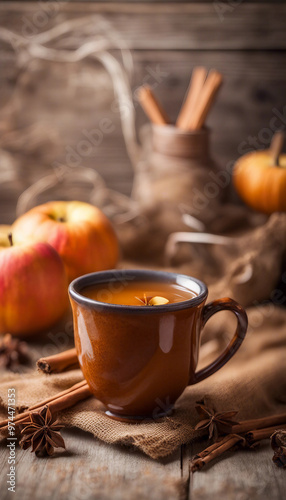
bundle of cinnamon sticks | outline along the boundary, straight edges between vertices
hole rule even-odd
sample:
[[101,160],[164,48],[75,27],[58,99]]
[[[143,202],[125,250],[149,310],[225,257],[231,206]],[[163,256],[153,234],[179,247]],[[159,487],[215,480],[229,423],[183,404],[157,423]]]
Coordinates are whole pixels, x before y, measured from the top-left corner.
[[263,418],[244,421],[234,425],[229,428],[225,436],[199,453],[191,460],[190,467],[191,472],[196,472],[215,459],[221,456],[229,450],[234,449],[238,445],[245,447],[251,448],[257,445],[260,441],[271,437],[274,432],[281,429],[286,430],[286,414],[281,414]]
[[[43,409],[47,404],[52,414],[54,414],[60,411],[71,407],[77,403],[91,396],[91,393],[87,384],[85,381],[81,381],[68,389],[57,394],[52,397],[46,399],[34,405],[29,407],[27,411],[18,414],[14,417],[13,422],[15,425],[17,427],[26,423],[30,422],[30,414],[33,412],[38,412]],[[0,422],[0,431],[6,432],[11,421],[7,419]]]
[[[222,83],[222,75],[215,69],[210,70],[208,74],[205,67],[194,67],[188,90],[176,122],[176,127],[184,131],[199,130],[204,126],[207,116],[214,102],[218,91]],[[139,102],[152,123],[159,125],[165,125],[170,123],[168,115],[153,93],[152,89],[145,85],[139,88],[138,94]]]

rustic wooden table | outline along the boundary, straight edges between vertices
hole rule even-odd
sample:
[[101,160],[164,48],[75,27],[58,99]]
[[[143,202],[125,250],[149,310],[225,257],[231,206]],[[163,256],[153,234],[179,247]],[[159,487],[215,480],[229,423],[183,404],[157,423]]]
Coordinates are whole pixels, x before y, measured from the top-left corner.
[[167,459],[155,461],[134,450],[108,445],[96,440],[90,434],[75,430],[62,430],[67,450],[62,452],[58,451],[55,456],[48,458],[37,458],[30,452],[17,449],[16,482],[16,494],[7,491],[6,476],[8,469],[6,443],[2,443],[0,450],[0,473],[1,499],[6,500],[13,498],[17,500],[44,500],[48,499],[59,500],[152,500],[186,499],[204,500],[211,499],[264,500],[281,500],[285,498],[286,475],[285,470],[279,469],[271,462],[272,453],[268,442],[258,450],[230,452],[203,471],[189,474],[189,459],[205,445],[203,443],[191,445],[184,449],[182,462],[179,452]]
[[[230,500],[284,500],[286,488],[286,471],[276,467],[272,461],[273,452],[267,439],[256,450],[239,450],[227,453],[207,466],[200,472],[190,473],[189,466],[191,458],[207,446],[206,440],[190,444],[178,449],[173,455],[160,460],[153,460],[132,447],[117,446],[109,445],[94,438],[92,434],[74,428],[61,430],[67,450],[57,449],[54,456],[47,458],[37,458],[29,449],[24,451],[17,445],[16,450],[16,493],[8,492],[7,477],[9,470],[7,440],[0,441],[0,500],[98,500],[191,500],[225,499]],[[30,341],[31,371],[35,365],[35,361],[41,356],[54,353],[71,347],[73,343],[73,335],[70,327],[63,336],[63,324],[67,324],[66,319],[40,340]]]

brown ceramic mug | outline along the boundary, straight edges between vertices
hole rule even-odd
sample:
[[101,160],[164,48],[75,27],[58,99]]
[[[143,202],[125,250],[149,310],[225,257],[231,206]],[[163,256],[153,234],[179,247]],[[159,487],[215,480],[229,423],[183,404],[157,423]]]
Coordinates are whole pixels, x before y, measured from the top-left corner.
[[[70,284],[69,291],[73,313],[75,344],[81,368],[93,394],[106,406],[108,416],[130,419],[157,418],[170,412],[175,402],[187,386],[198,383],[222,367],[235,353],[244,339],[247,328],[247,316],[243,308],[231,298],[219,299],[205,305],[208,293],[206,285],[201,281],[188,276],[158,271],[132,270],[113,270],[89,274],[78,278]],[[107,290],[114,290],[124,286],[131,280],[155,281],[179,285],[192,291],[197,295],[189,300],[150,307],[120,305],[96,301],[83,295],[82,290],[92,285],[100,284]],[[233,311],[237,319],[236,331],[228,346],[216,360],[201,370],[197,371],[201,330],[212,315],[223,310]]]

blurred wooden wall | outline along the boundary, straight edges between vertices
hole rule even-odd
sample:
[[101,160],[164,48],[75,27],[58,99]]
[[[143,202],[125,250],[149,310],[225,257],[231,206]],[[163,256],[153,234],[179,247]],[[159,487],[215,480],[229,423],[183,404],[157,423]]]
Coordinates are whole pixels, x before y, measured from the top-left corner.
[[[34,26],[34,33],[38,33],[69,19],[94,15],[106,20],[132,52],[135,66],[132,88],[135,94],[137,87],[146,80],[151,84],[173,120],[176,118],[194,66],[203,65],[216,68],[223,73],[225,82],[207,123],[212,129],[212,152],[223,168],[248,149],[265,146],[269,143],[273,128],[285,128],[286,120],[285,90],[286,86],[286,2],[262,2],[216,1],[212,2],[89,2],[56,2],[58,11],[41,26],[37,16],[42,8],[40,2],[2,2],[0,6],[0,26],[21,34],[29,34],[29,26]],[[105,70],[97,63],[88,60],[79,63],[65,64],[45,62],[35,58],[26,69],[24,59],[21,68],[15,66],[15,54],[8,43],[0,41],[0,102],[1,148],[11,154],[17,165],[18,182],[2,182],[0,189],[0,223],[10,223],[15,215],[15,201],[21,192],[35,180],[52,171],[54,164],[66,161],[68,152],[83,138],[83,131],[97,128],[104,117],[112,121],[112,131],[105,134],[100,145],[93,148],[89,155],[81,158],[80,165],[97,169],[110,187],[129,194],[132,182],[132,169],[123,141],[118,111],[115,106],[111,81]],[[32,144],[24,137],[33,127],[39,130],[40,139]],[[148,120],[137,104],[137,129]],[[12,130],[23,131],[23,139],[13,140]],[[14,108],[6,110],[12,97]],[[20,86],[15,90],[16,81]]]

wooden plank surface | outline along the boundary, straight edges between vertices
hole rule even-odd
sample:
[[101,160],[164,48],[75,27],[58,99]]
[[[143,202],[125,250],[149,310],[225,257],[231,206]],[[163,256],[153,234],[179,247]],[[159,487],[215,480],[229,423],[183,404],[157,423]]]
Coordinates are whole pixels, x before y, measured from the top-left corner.
[[[6,183],[0,191],[1,223],[10,223],[15,217],[15,201],[23,190],[36,180],[53,171],[53,165],[57,163],[67,164],[70,157],[67,151],[75,151],[83,138],[83,130],[94,130],[103,118],[111,119],[113,129],[111,134],[106,133],[100,145],[91,148],[88,154],[80,157],[77,165],[96,169],[103,177],[110,188],[129,194],[131,190],[133,172],[124,143],[118,111],[113,108],[114,99],[111,81],[104,69],[98,64],[83,63],[67,65],[38,61],[34,61],[30,72],[25,73],[16,96],[18,107],[13,115],[14,128],[19,130],[34,126],[43,131],[44,141],[27,148],[28,139],[19,144],[2,136],[5,150],[13,155],[13,160],[17,162],[18,183]],[[270,127],[271,119],[275,120],[276,127],[285,127],[285,118],[284,106],[286,79],[284,52],[271,52],[177,51],[155,51],[136,51],[133,55],[136,70],[132,86],[135,96],[137,87],[150,75],[150,82],[155,86],[154,91],[165,106],[169,115],[175,120],[188,84],[191,71],[194,65],[202,64],[208,67],[215,67],[223,73],[225,82],[207,122],[212,129],[211,142],[212,152],[222,169],[256,144],[261,148],[267,147],[273,132]],[[14,86],[8,76],[13,60],[10,51],[10,64],[7,56],[1,80],[3,91],[0,100],[3,105],[12,94]],[[139,105],[135,100],[138,132],[147,120]],[[274,118],[277,112],[281,114],[282,119]],[[157,72],[158,82],[151,76]]]
[[[270,500],[284,500],[286,483],[285,470],[278,469],[272,461],[272,452],[269,440],[265,440],[261,446],[255,450],[241,450],[227,453],[207,466],[201,471],[190,475],[189,466],[191,458],[208,445],[206,440],[194,443],[177,450],[172,456],[159,460],[153,460],[134,448],[109,445],[94,438],[91,434],[75,429],[63,429],[62,434],[65,440],[66,450],[58,449],[52,458],[38,458],[28,450],[24,451],[16,447],[16,494],[7,491],[8,453],[6,440],[0,440],[0,482],[1,500],[75,500],[210,500]],[[40,356],[50,354],[70,347],[72,340],[69,322],[64,321],[40,341],[33,340],[30,347],[33,363]]]
[[[164,3],[175,3],[177,0],[144,0],[144,2],[141,0],[123,0],[125,1],[120,3],[131,4],[138,4],[146,3],[144,4],[153,3],[161,4]],[[63,0],[63,2],[69,2],[78,3],[83,5],[91,2],[95,2],[95,0]],[[269,0],[242,0],[246,3],[268,3],[269,5]],[[198,3],[198,0],[181,0],[177,3]],[[96,0],[96,3],[109,3],[114,4],[114,0]],[[200,3],[212,3],[213,0],[200,0]],[[279,4],[284,2],[284,0],[273,0],[272,4],[273,3]],[[12,3],[19,2],[19,0],[6,0]],[[35,2],[38,0],[29,0]]]
[[[132,449],[127,450],[117,446],[110,446],[96,440],[89,434],[75,430],[62,432],[67,447],[66,451],[56,453],[52,458],[38,458],[28,451],[17,450],[17,465],[16,492],[12,497],[17,500],[46,500],[50,499],[59,500],[106,500],[110,499],[117,500],[156,500],[180,500],[182,484],[179,455],[175,454],[172,458],[159,461],[154,461]],[[0,448],[0,471],[1,500],[9,500],[12,496],[6,489],[7,457],[7,452],[3,444]]]
[[[36,29],[36,33],[67,20],[85,16],[98,15],[114,27],[121,40],[133,48],[135,73],[131,84],[135,102],[138,132],[147,119],[136,101],[136,88],[147,80],[164,104],[171,119],[175,120],[188,85],[192,68],[196,65],[215,67],[223,73],[225,82],[207,123],[212,129],[212,153],[222,168],[227,166],[248,149],[268,146],[273,132],[270,127],[271,120],[275,120],[276,127],[285,127],[284,111],[286,78],[285,68],[285,32],[286,4],[262,4],[238,4],[223,23],[218,20],[212,3],[161,4],[139,3],[85,3],[60,3],[60,10],[40,29]],[[24,130],[34,127],[41,129],[45,139],[41,144],[23,138],[22,144],[0,133],[0,146],[12,156],[17,180],[0,186],[0,215],[2,224],[14,221],[16,200],[23,190],[36,180],[53,171],[53,164],[67,163],[69,147],[75,150],[83,138],[82,131],[95,129],[102,118],[110,118],[114,130],[105,136],[101,144],[80,160],[79,165],[96,169],[103,177],[110,188],[129,194],[131,190],[133,173],[123,140],[121,126],[110,79],[103,68],[95,62],[87,61],[76,64],[60,64],[36,60],[20,70],[16,65],[15,54],[7,43],[0,42],[0,49],[0,122],[4,123],[7,104],[12,95],[17,107],[11,115],[11,130]],[[25,21],[38,19],[39,7],[37,2],[5,2],[0,5],[0,25],[21,34]],[[77,36],[75,43],[83,43],[82,36]],[[21,83],[15,92],[15,84],[17,80]],[[274,118],[277,111],[283,119]],[[91,33],[97,29],[95,21]],[[4,165],[1,157],[0,173]]]
[[[272,452],[269,440],[265,440],[261,446],[255,450],[241,450],[227,453],[207,466],[202,471],[190,474],[189,466],[191,458],[208,445],[206,440],[187,445],[170,456],[160,460],[153,460],[132,447],[108,445],[94,438],[91,434],[75,429],[63,429],[62,434],[65,440],[66,450],[58,449],[52,458],[38,458],[28,450],[24,451],[16,447],[16,494],[7,492],[6,476],[8,469],[8,453],[5,440],[0,441],[0,482],[1,500],[50,500],[135,500],[209,500],[211,495],[212,500],[285,500],[285,471],[277,468],[272,461]],[[38,357],[71,347],[72,334],[69,322],[64,321],[40,341],[32,340],[30,346],[33,364]]]
[[264,443],[259,450],[230,452],[223,457],[199,472],[189,475],[189,459],[203,447],[202,443],[187,447],[184,454],[183,471],[181,470],[179,451],[169,458],[159,461],[152,460],[131,448],[127,449],[117,446],[111,446],[96,440],[90,434],[75,430],[64,430],[62,433],[66,443],[67,451],[59,450],[53,458],[38,458],[28,451],[16,450],[17,485],[15,494],[8,493],[6,488],[7,460],[8,454],[3,442],[0,447],[0,470],[1,500],[9,500],[12,496],[16,500],[59,500],[138,500],[207,500],[236,499],[251,500],[281,500],[285,499],[285,471],[276,467],[272,461],[272,452],[268,443]]
[[[282,500],[285,496],[285,490],[286,484],[285,471],[276,467],[272,461],[273,452],[270,447],[269,440],[265,440],[257,450],[241,450],[234,452],[229,452],[212,463],[200,472],[192,473],[190,480],[190,499],[199,500],[204,500],[208,498],[215,500],[227,499],[232,500],[244,499],[259,500]],[[202,444],[197,444],[190,447],[190,453],[192,457],[197,453],[202,450]]]
[[[49,28],[55,23],[85,15],[108,15],[108,20],[110,24],[125,41],[130,48],[144,50],[156,48],[163,50],[230,50],[253,49],[257,50],[286,49],[286,33],[285,29],[286,5],[282,3],[274,4],[250,4],[242,2],[235,6],[228,8],[221,18],[215,7],[220,3],[182,3],[176,2],[164,4],[152,3],[100,3],[96,2],[84,4],[79,3],[61,2],[60,10],[46,15],[46,22],[37,20],[37,16],[41,17],[39,12],[43,12],[42,7],[32,2],[5,2],[0,5],[0,23],[11,28],[25,36],[31,36]],[[94,31],[96,31],[96,16],[94,22]]]

